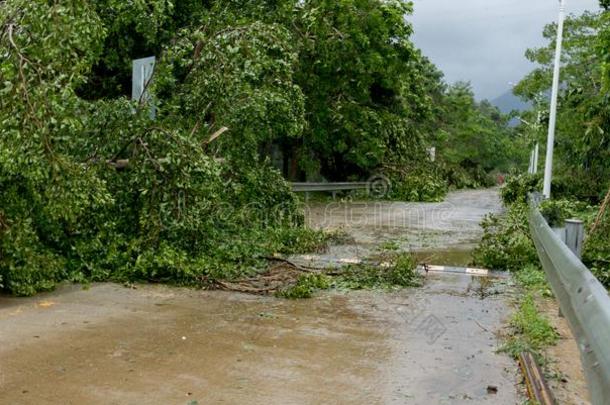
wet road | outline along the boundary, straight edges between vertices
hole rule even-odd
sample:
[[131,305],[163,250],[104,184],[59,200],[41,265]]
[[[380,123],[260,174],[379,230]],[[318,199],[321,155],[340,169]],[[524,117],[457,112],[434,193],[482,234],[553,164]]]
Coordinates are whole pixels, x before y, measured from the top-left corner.
[[470,252],[477,245],[482,233],[479,223],[488,213],[499,213],[503,210],[498,189],[457,191],[450,193],[442,203],[363,202],[330,202],[326,203],[314,202],[307,207],[307,218],[309,226],[329,230],[343,230],[351,237],[348,242],[339,246],[334,246],[324,255],[304,255],[292,257],[296,261],[311,265],[332,263],[343,260],[363,259],[374,253],[379,246],[388,240],[394,242],[399,249],[413,252],[430,264],[467,265],[471,259]]
[[[76,286],[66,286],[53,293],[25,299],[0,297],[0,403],[5,404],[320,404],[430,404],[519,403],[516,367],[506,356],[496,353],[498,333],[509,311],[502,281],[465,275],[431,274],[423,288],[388,292],[328,292],[309,300],[289,301],[231,293],[197,291],[159,286],[139,286],[134,290],[111,284],[94,285],[88,291]],[[462,216],[447,214],[453,223],[474,224],[485,213],[499,208],[482,206],[497,198],[493,190],[484,195],[459,194]],[[360,224],[353,236],[357,240],[380,232]],[[388,237],[378,237],[378,243],[392,239],[401,231],[385,228]],[[419,230],[437,232],[434,221]],[[473,224],[467,238],[472,241],[478,232]],[[373,241],[362,243],[363,249],[372,249]]]

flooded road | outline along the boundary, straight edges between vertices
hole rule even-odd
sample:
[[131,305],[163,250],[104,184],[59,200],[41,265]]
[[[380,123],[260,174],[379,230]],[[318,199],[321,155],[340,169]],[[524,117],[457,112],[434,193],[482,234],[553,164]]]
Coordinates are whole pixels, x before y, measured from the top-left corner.
[[[509,312],[503,280],[456,274],[429,274],[424,287],[390,292],[374,291],[347,292],[335,291],[316,295],[313,299],[293,301],[223,292],[210,292],[160,286],[138,286],[135,290],[112,284],[96,284],[86,291],[78,286],[64,286],[55,292],[25,299],[0,297],[0,404],[368,404],[519,404],[516,365],[507,357],[496,352],[498,344],[496,336]],[[377,246],[388,241],[432,254],[433,248],[465,252],[481,233],[476,224],[486,212],[500,210],[496,191],[453,193],[445,204],[404,204],[397,214],[411,218],[431,218],[395,229],[386,222],[392,220],[392,210],[375,213],[362,211],[363,216],[383,219],[381,227],[360,222],[344,228],[353,238],[352,246],[361,253],[375,250]],[[457,253],[454,259],[446,260],[466,260],[467,253]],[[337,256],[330,255],[326,259],[309,257],[302,260],[334,260]],[[348,256],[350,246],[334,248]],[[449,232],[459,240],[448,244]],[[337,219],[327,225],[333,227],[342,223]],[[310,219],[318,218],[312,209]],[[419,240],[408,235],[423,235]],[[458,208],[451,214],[451,204]]]
[[307,219],[310,226],[325,229],[343,229],[352,237],[355,244],[362,246],[375,245],[385,240],[399,240],[402,248],[419,250],[429,248],[433,249],[459,247],[460,249],[473,248],[477,244],[482,232],[479,225],[485,214],[502,212],[502,207],[498,189],[488,189],[486,190],[466,190],[449,193],[445,201],[438,203],[411,203],[378,201],[374,202],[343,201],[323,203],[310,203],[307,207]]
[[498,189],[456,191],[450,193],[443,203],[433,203],[371,202],[314,202],[309,204],[306,211],[308,224],[313,228],[344,232],[349,236],[347,242],[338,246],[332,246],[327,253],[320,255],[303,255],[292,257],[293,261],[314,266],[337,263],[358,259],[363,259],[373,254],[387,242],[392,242],[394,248],[415,253],[421,261],[431,264],[465,266],[471,261],[470,253],[478,243],[482,235],[482,230],[479,224],[486,214],[503,212]]

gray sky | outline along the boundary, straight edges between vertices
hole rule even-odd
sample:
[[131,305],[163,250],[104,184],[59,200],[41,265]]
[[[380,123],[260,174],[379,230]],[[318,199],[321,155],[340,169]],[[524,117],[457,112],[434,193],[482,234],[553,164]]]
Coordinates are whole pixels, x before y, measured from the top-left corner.
[[[542,30],[545,24],[557,20],[559,8],[559,0],[414,0],[414,14],[406,18],[413,23],[415,31],[414,42],[445,74],[446,80],[451,83],[460,80],[470,81],[478,98],[493,99],[510,89],[509,82],[517,82],[532,69],[532,65],[525,59],[524,54],[527,48],[543,45]],[[579,14],[585,10],[598,10],[598,0],[567,0],[567,12]]]

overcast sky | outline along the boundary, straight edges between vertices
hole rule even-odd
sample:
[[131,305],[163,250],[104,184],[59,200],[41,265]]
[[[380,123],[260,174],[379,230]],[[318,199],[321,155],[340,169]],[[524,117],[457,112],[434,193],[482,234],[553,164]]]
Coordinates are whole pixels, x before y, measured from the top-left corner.
[[[542,30],[545,24],[557,20],[559,7],[559,0],[413,0],[415,11],[408,19],[413,23],[415,31],[414,42],[445,74],[446,80],[451,83],[460,80],[470,81],[478,98],[493,99],[510,89],[510,82],[517,82],[532,69],[532,65],[524,58],[526,48],[543,45]],[[598,0],[567,0],[567,12],[580,14],[583,10],[598,10]]]

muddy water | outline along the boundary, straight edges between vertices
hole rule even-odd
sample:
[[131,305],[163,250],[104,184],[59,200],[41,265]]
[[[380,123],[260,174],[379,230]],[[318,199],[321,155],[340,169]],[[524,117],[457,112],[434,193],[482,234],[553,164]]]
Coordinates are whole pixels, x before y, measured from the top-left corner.
[[422,251],[417,251],[413,253],[417,259],[418,263],[422,263],[438,265],[443,265],[461,267],[466,267],[471,265],[473,261],[472,255],[472,251],[468,249],[436,249],[438,250]]
[[[515,403],[515,379],[510,361],[494,352],[496,341],[493,331],[506,312],[500,299],[481,300],[481,280],[453,274],[441,284],[430,281],[423,290],[408,290],[383,294],[368,292],[323,294],[311,300],[287,301],[225,293],[196,292],[159,286],[140,286],[136,291],[115,285],[95,285],[88,291],[66,286],[55,293],[31,299],[3,298],[0,302],[0,404],[186,404],[195,400],[202,404],[269,404],[311,404],[462,403]],[[499,388],[498,394],[488,395],[485,388],[490,384]]]
[[438,203],[367,202],[350,201],[323,203],[312,203],[307,206],[307,220],[311,226],[326,229],[344,229],[354,240],[357,246],[375,245],[384,240],[395,240],[401,243],[402,247],[417,250],[457,247],[461,248],[472,247],[477,244],[481,234],[480,221],[486,214],[501,212],[502,208],[498,191],[493,189],[490,190],[469,190],[450,193],[444,202]]
[[142,285],[136,291],[109,284],[94,286],[89,292],[67,287],[53,294],[26,300],[2,299],[0,347],[0,404],[185,404],[195,400],[201,403],[318,403],[325,398],[330,402],[347,403],[383,403],[388,360],[394,345],[389,336],[393,318],[378,310],[383,301],[373,294],[340,295],[330,294],[306,301],[285,301],[218,292],[210,293]]
[[384,242],[391,241],[401,250],[414,252],[423,259],[429,257],[435,259],[428,264],[467,265],[471,261],[470,252],[477,245],[482,233],[479,223],[488,214],[502,212],[498,190],[469,190],[450,193],[445,201],[440,203],[363,202],[354,201],[332,202],[328,203],[314,202],[307,206],[307,221],[312,227],[329,230],[343,230],[351,237],[350,243],[332,247],[326,254],[312,258],[308,255],[292,258],[296,261],[305,262],[310,265],[325,264],[357,258],[365,258],[373,254]]
[[[291,301],[229,293],[196,291],[159,286],[138,286],[137,290],[111,284],[94,285],[89,290],[67,285],[52,293],[26,299],[0,297],[0,404],[372,404],[402,404],[519,403],[515,364],[505,356],[497,353],[496,334],[509,312],[502,281],[456,274],[429,275],[424,288],[388,292],[328,292],[309,300]],[[451,221],[469,223],[494,207],[481,208],[481,202],[495,199],[495,191],[487,195],[460,195],[459,201],[471,201],[473,212],[460,208],[462,214],[453,216]],[[360,249],[375,249],[375,245],[394,238],[378,238],[375,243],[356,245]],[[362,238],[377,231],[360,226]],[[488,393],[487,386],[497,387],[497,393]],[[474,225],[467,238],[475,237]]]

